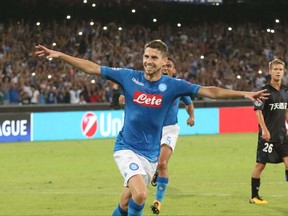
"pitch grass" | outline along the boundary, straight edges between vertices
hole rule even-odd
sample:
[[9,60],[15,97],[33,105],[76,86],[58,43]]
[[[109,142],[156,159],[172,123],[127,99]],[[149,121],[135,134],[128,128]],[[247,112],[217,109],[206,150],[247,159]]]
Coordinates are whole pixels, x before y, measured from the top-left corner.
[[[18,143],[0,144],[0,216],[88,216],[109,215],[117,204],[122,190],[122,178],[112,158],[112,151],[115,139],[104,139],[100,140]],[[201,216],[205,215],[230,216],[249,215],[273,216],[288,215],[287,195],[288,191],[288,185],[285,181],[283,164],[267,166],[262,177],[261,195],[269,201],[268,205],[262,206],[250,205],[248,201],[250,194],[250,175],[255,162],[256,134],[228,134],[226,135],[206,135],[184,136],[179,138],[176,150],[172,157],[169,165],[170,175],[169,184],[160,215],[176,216],[181,215]],[[153,202],[155,188],[151,186],[143,215],[152,215],[149,207]]]

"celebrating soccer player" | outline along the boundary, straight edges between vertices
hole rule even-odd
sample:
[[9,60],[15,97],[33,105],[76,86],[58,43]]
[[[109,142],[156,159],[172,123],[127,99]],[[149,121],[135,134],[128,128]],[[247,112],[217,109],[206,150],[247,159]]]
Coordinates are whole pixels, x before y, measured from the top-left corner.
[[142,214],[147,195],[147,188],[156,169],[160,151],[160,141],[162,128],[166,114],[175,98],[186,95],[190,95],[194,98],[198,96],[211,98],[214,99],[247,98],[253,101],[262,99],[266,99],[268,94],[263,90],[256,92],[237,91],[214,87],[204,87],[181,80],[162,75],[161,68],[165,62],[168,49],[165,43],[160,40],[154,40],[147,43],[144,48],[143,61],[144,72],[130,69],[118,68],[113,68],[99,65],[90,61],[70,56],[61,52],[55,51],[47,48],[41,45],[36,46],[35,56],[44,56],[49,59],[54,58],[62,60],[87,73],[102,76],[102,78],[112,80],[122,87],[125,98],[125,115],[123,128],[119,133],[115,143],[114,152],[114,158],[119,169],[124,179],[124,188],[121,196],[119,205],[113,211],[113,216],[130,215],[137,216]]

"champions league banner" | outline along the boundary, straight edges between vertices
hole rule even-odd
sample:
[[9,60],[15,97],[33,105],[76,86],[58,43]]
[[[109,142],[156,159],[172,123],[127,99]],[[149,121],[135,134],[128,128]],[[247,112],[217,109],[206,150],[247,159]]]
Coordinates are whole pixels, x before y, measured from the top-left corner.
[[[116,138],[123,125],[124,119],[124,110],[109,110],[109,111],[65,112],[33,113],[33,135],[31,141],[61,140],[81,140],[86,139],[109,138]],[[178,116],[178,124],[180,127],[180,135],[203,134],[215,134],[219,132],[218,108],[204,108],[202,109],[195,109],[195,113],[196,123],[193,127],[187,126],[186,122],[188,117],[188,115],[185,109],[179,109]]]
[[[124,110],[104,110],[102,111],[90,111],[60,112],[13,113],[0,114],[0,143],[27,141],[71,140],[79,140],[103,138],[116,138],[123,125],[124,119]],[[180,127],[180,135],[208,134],[250,132],[257,132],[258,128],[256,117],[253,107],[227,107],[222,108],[197,108],[194,110],[195,120],[195,124],[192,128],[186,124],[188,115],[185,109],[179,109],[178,116],[178,124]]]

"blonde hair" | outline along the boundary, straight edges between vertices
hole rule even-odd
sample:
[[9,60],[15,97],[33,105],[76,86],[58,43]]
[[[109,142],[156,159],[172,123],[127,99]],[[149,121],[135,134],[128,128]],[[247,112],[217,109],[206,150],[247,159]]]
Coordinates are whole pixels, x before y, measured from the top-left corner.
[[272,69],[272,66],[278,64],[280,64],[284,66],[285,69],[285,65],[284,61],[283,61],[279,59],[275,59],[269,62],[269,69]]

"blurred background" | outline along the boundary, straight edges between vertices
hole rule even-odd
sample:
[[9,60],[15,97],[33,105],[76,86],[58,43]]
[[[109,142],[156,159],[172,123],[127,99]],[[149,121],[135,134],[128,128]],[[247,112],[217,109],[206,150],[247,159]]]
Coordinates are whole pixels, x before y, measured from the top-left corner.
[[[54,0],[47,1],[39,0],[11,0],[9,1],[0,1],[0,104],[5,105],[32,104],[64,104],[111,103],[113,108],[118,109],[117,99],[121,90],[114,82],[101,80],[94,76],[90,76],[61,62],[52,60],[38,59],[32,56],[34,45],[41,44],[81,58],[88,59],[102,65],[142,69],[142,54],[145,43],[154,39],[160,39],[166,42],[169,47],[169,55],[176,61],[177,77],[201,85],[214,85],[230,89],[245,90],[255,90],[260,88],[263,84],[268,71],[268,62],[275,58],[279,58],[287,62],[287,9],[288,1],[284,0],[144,0]],[[287,83],[286,75],[283,83]]]

